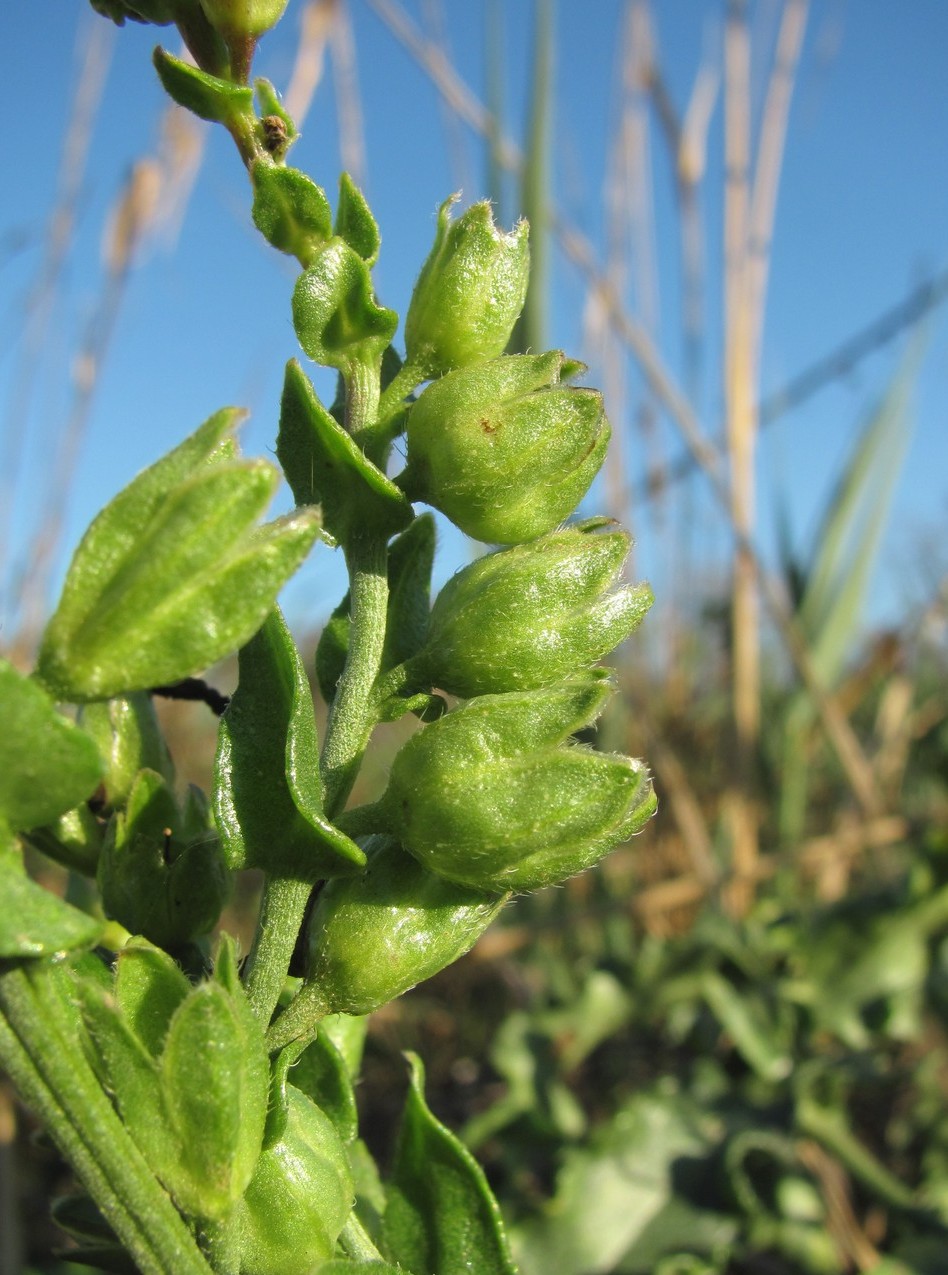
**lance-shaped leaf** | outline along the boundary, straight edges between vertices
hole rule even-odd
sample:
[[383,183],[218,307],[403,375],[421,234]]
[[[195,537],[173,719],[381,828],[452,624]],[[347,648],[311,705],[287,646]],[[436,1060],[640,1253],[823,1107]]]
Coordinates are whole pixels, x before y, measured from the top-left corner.
[[323,406],[299,364],[294,360],[287,365],[282,398],[277,454],[298,505],[321,504],[324,529],[342,544],[347,543],[354,530],[370,528],[389,535],[407,525],[414,515],[403,493],[364,454],[353,438]]
[[329,204],[324,191],[300,170],[276,164],[269,160],[259,160],[252,167],[254,194],[252,213],[254,223],[268,241],[279,250],[297,257],[304,266],[308,265],[318,247],[332,236],[332,219]]
[[250,1181],[262,1144],[269,1089],[269,1070],[262,1032],[246,1003],[215,981],[198,986],[172,1017],[161,1062],[161,1086],[169,1121],[179,1143],[181,1193],[184,1198],[186,1181],[194,1184],[193,1198],[182,1200],[187,1211],[203,1217],[224,1217],[243,1193]]
[[253,117],[253,91],[249,86],[238,85],[210,74],[175,57],[159,47],[154,52],[154,63],[164,88],[176,103],[203,119],[226,124],[242,116]]
[[179,966],[166,952],[139,937],[127,945],[118,955],[115,970],[114,994],[121,1013],[132,1030],[155,1059],[161,1056],[172,1017],[191,991],[191,985]]
[[379,306],[374,298],[369,267],[360,254],[343,239],[334,236],[314,257],[310,266],[299,278],[293,296],[294,325],[303,350],[318,363],[336,368],[348,375],[358,365],[378,365],[397,328],[398,316],[394,311]]
[[19,674],[7,661],[0,659],[0,719],[4,723],[0,735],[0,825],[18,831],[50,823],[89,797],[99,782],[104,768],[94,741],[73,723],[62,716],[41,686]]
[[214,799],[215,815],[228,863],[234,868],[259,867],[270,873],[311,880],[348,874],[364,866],[365,856],[358,846],[330,823],[323,813],[317,732],[310,689],[298,651],[279,611],[275,609],[255,637],[241,649],[239,657],[239,685],[220,723]]
[[298,568],[318,533],[318,514],[307,509],[259,528],[253,525],[270,500],[279,479],[278,471],[266,462],[237,460],[234,443],[225,437],[240,414],[227,408],[208,421],[194,436],[133,481],[94,521],[75,553],[58,608],[43,636],[37,674],[55,695],[77,702],[101,699],[174,681],[199,672],[246,641],[266,618],[283,583]]
[[424,1068],[416,1055],[410,1055],[411,1085],[406,1101],[384,1217],[385,1256],[411,1270],[434,1275],[451,1275],[460,1271],[477,1271],[479,1275],[516,1275],[500,1212],[480,1166],[459,1140],[433,1116],[424,1099]]
[[363,194],[347,172],[340,175],[338,203],[334,227],[334,233],[349,244],[370,267],[376,263],[381,241],[378,226]]
[[101,922],[66,903],[33,881],[27,876],[9,833],[0,829],[0,898],[3,902],[0,912],[0,959],[16,959],[28,957],[46,957],[94,944],[102,930]]

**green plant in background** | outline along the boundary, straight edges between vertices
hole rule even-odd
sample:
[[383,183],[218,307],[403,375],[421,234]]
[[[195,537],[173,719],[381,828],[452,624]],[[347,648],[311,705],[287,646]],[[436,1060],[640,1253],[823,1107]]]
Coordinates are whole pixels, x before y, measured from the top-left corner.
[[[367,1014],[457,959],[478,939],[513,891],[535,890],[589,867],[646,823],[656,803],[642,763],[596,751],[572,738],[595,725],[615,687],[598,661],[633,632],[650,604],[649,590],[616,584],[630,540],[602,519],[562,529],[600,468],[610,434],[598,393],[571,384],[583,367],[560,354],[503,355],[528,287],[527,225],[503,235],[482,203],[453,221],[448,200],[406,316],[404,361],[392,347],[399,316],[377,303],[371,280],[380,234],[361,192],[343,175],[334,215],[324,191],[286,161],[296,130],[270,83],[249,80],[255,44],[285,7],[270,0],[93,0],[112,19],[176,25],[196,66],[157,49],[156,70],[175,102],[230,131],[252,180],[254,223],[272,245],[300,262],[292,313],[302,350],[340,375],[338,401],[326,408],[297,361],[287,365],[276,452],[297,504],[292,515],[261,524],[280,471],[239,454],[236,410],[225,408],[115,497],[78,546],[30,677],[0,662],[0,884],[0,1060],[74,1168],[86,1193],[57,1204],[56,1219],[77,1239],[76,1260],[106,1269],[256,1275],[356,1271],[441,1275],[514,1270],[497,1205],[475,1160],[429,1112],[416,1058],[392,1170],[384,1185],[359,1136],[353,1098]],[[238,649],[239,686],[221,718],[213,794],[179,792],[148,692],[173,687]],[[303,662],[276,605],[277,594],[320,538],[344,553],[351,585],[319,644],[316,674],[330,712],[321,742]],[[432,504],[478,541],[506,545],[457,575],[428,613],[434,525],[412,502]],[[413,712],[423,723],[395,759],[386,792],[371,806],[346,807],[375,725]],[[235,871],[262,869],[265,885],[256,937],[243,967],[228,935],[208,945]],[[42,890],[23,871],[21,841],[96,882],[107,923]],[[386,472],[392,442],[405,434],[408,465],[394,480]],[[301,979],[287,979],[296,949],[305,950]],[[73,721],[59,703],[82,706]]]

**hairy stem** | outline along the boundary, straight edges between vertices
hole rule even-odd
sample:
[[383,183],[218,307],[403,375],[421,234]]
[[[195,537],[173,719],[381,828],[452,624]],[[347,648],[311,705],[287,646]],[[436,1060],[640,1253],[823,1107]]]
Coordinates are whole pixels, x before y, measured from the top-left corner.
[[75,1025],[69,1021],[63,1002],[51,984],[52,975],[45,963],[35,962],[28,967],[8,966],[0,977],[0,1060],[27,1102],[32,1106],[144,1275],[210,1275],[211,1268],[201,1254],[187,1226],[152,1173],[102,1089],[75,1036]]
[[341,810],[350,792],[376,719],[373,689],[380,668],[385,636],[388,595],[386,544],[383,539],[371,534],[355,540],[347,552],[351,593],[351,622],[348,655],[330,713],[321,763],[326,813],[331,819]]
[[253,1011],[264,1026],[270,1021],[278,1001],[303,920],[308,899],[313,887],[311,882],[272,876],[266,880],[256,932],[244,977],[246,991]]

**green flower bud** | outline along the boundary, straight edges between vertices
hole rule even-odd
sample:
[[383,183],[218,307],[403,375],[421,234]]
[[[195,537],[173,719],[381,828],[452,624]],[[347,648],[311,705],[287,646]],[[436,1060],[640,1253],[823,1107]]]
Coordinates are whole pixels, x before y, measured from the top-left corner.
[[610,435],[599,392],[560,384],[566,360],[561,352],[551,352],[541,356],[514,355],[450,373],[427,387],[409,413],[407,424],[408,464],[399,482],[411,499],[422,500],[441,510],[470,537],[488,543],[514,544],[532,540],[550,531],[576,508],[601,466]]
[[588,675],[544,690],[482,697],[471,701],[418,732],[397,754],[379,812],[387,827],[424,866],[442,877],[474,888],[500,890],[531,890],[557,882],[593,865],[612,848],[641,828],[657,806],[644,764],[623,756],[602,754],[577,745],[563,746],[570,735],[598,717],[612,688],[602,676]]
[[279,1140],[261,1152],[249,1185],[232,1218],[242,1235],[240,1275],[308,1275],[318,1263],[334,1255],[336,1241],[354,1205],[354,1191],[345,1148],[330,1119],[312,1101],[292,1085],[286,1085],[287,1121]]
[[419,660],[433,684],[461,697],[539,688],[564,679],[573,671],[589,666],[615,648],[638,626],[653,599],[649,585],[613,587],[631,544],[631,537],[620,529],[599,533],[600,523],[556,531],[533,542],[488,554],[456,574],[439,594],[431,614],[426,647]]
[[405,323],[407,362],[431,377],[502,354],[525,301],[529,272],[528,222],[521,220],[510,234],[501,232],[494,223],[489,202],[476,203],[455,222],[451,221],[451,207],[460,197],[453,194],[439,209],[435,242],[416,282]]
[[209,23],[227,39],[238,38],[257,38],[271,29],[280,19],[286,7],[287,0],[199,0]]
[[141,770],[132,788],[126,811],[112,816],[98,863],[98,880],[104,911],[134,933],[141,934],[163,949],[178,946],[213,929],[229,891],[229,880],[217,834],[207,827],[206,807],[194,789],[183,814],[164,779],[156,771]]
[[367,846],[368,866],[361,877],[330,881],[320,893],[309,927],[307,981],[325,996],[329,1012],[365,1015],[446,967],[470,949],[503,905],[506,895],[467,888],[436,876],[403,851],[394,838],[372,837]]

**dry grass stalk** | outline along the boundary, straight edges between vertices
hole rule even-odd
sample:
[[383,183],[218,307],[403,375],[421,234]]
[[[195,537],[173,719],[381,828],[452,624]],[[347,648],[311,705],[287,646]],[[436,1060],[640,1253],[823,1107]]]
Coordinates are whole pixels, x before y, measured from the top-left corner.
[[361,101],[357,78],[354,34],[346,0],[336,0],[334,18],[330,28],[330,47],[339,126],[339,149],[343,169],[349,173],[357,185],[364,185],[366,173],[365,145]]
[[[80,66],[64,134],[58,178],[56,203],[47,228],[44,252],[37,277],[24,305],[25,323],[23,344],[17,363],[3,426],[3,447],[0,484],[0,580],[8,567],[5,561],[14,505],[29,417],[42,357],[47,345],[50,325],[56,306],[62,274],[72,242],[93,131],[114,45],[114,28],[92,16],[80,29]],[[8,614],[15,616],[19,601],[14,587]]]
[[78,456],[86,433],[98,382],[120,314],[128,279],[146,244],[160,234],[173,239],[181,225],[203,154],[204,130],[177,106],[169,106],[162,114],[155,154],[136,160],[107,217],[102,240],[101,254],[105,275],[102,290],[81,345],[73,361],[73,399],[55,445],[47,490],[42,502],[45,514],[26,556],[16,587],[23,645],[31,646],[43,623],[52,564],[63,534],[68,497]]
[[[750,69],[751,49],[746,0],[729,0],[725,36],[725,374],[724,378],[726,429],[730,468],[733,524],[741,536],[751,540],[755,524],[755,467],[758,427],[759,365],[772,231],[790,101],[807,17],[808,0],[785,0],[775,55],[764,106],[757,154],[751,170]],[[738,541],[734,557],[732,595],[733,705],[736,747],[736,787],[728,802],[732,817],[735,882],[728,901],[735,914],[741,915],[751,906],[754,863],[758,854],[758,836],[752,794],[760,728],[760,624],[757,570],[744,545]]]
[[[812,669],[807,647],[787,611],[782,591],[766,574],[749,537],[732,525],[729,492],[719,453],[703,432],[690,402],[675,381],[645,330],[626,310],[614,286],[599,266],[591,240],[553,211],[551,222],[565,256],[577,267],[591,290],[596,289],[619,337],[637,361],[650,388],[678,428],[695,462],[705,474],[715,497],[731,524],[735,539],[751,563],[765,603],[799,675],[814,702],[818,716],[863,811],[871,817],[880,813],[880,802],[871,767],[847,719],[823,687]],[[485,139],[496,126],[489,112],[456,72],[418,31],[403,8],[392,0],[368,0],[372,8],[417,61],[452,107]],[[522,156],[511,139],[500,137],[499,150],[501,164],[518,172]]]
[[310,0],[302,9],[300,17],[300,32],[295,59],[285,96],[285,107],[300,129],[309,111],[316,91],[322,79],[324,71],[326,49],[336,14],[337,0]]

